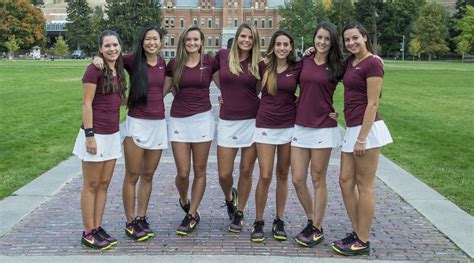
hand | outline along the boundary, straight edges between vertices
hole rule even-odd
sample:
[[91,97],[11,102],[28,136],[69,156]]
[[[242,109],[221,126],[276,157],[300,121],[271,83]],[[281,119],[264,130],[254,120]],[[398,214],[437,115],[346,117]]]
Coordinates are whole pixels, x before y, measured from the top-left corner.
[[337,120],[339,116],[338,112],[332,112],[328,114],[330,118],[337,121]]
[[97,153],[97,148],[96,141],[94,136],[90,137],[86,137],[86,149],[87,153],[94,155]]
[[353,150],[354,155],[359,156],[361,156],[365,154],[366,144],[367,143],[362,143],[356,142],[354,146],[354,152]]
[[221,106],[225,103],[224,102],[221,95],[218,96],[219,105]]
[[315,52],[315,48],[313,47],[309,47],[309,48],[305,50],[304,55],[305,56],[309,56],[311,55]]
[[103,59],[101,57],[95,56],[92,62],[96,68],[101,69],[101,70],[104,69]]

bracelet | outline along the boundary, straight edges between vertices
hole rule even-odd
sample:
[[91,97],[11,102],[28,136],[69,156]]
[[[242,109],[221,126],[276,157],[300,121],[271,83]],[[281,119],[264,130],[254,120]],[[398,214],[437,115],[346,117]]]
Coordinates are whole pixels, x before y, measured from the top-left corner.
[[93,128],[86,128],[88,129],[84,129],[85,135],[85,137],[92,137],[94,136],[94,132]]
[[363,141],[362,141],[358,139],[356,139],[357,144],[358,143],[363,144],[367,143],[367,140]]

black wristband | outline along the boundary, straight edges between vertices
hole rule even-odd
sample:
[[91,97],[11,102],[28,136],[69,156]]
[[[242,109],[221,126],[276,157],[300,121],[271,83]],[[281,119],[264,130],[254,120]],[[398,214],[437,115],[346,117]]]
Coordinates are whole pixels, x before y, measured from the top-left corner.
[[94,132],[93,128],[86,128],[88,129],[84,129],[85,135],[85,137],[92,137],[94,136]]

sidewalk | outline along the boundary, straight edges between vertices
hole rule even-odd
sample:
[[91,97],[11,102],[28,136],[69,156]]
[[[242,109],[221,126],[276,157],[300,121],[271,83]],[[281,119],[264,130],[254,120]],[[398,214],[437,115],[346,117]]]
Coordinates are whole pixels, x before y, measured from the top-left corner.
[[[329,197],[324,226],[326,239],[322,244],[310,249],[297,246],[291,239],[305,226],[306,218],[290,180],[285,220],[290,239],[285,242],[274,241],[271,236],[271,224],[275,209],[275,179],[272,183],[265,215],[265,228],[267,239],[262,245],[249,242],[251,225],[255,217],[254,191],[245,212],[246,219],[244,229],[241,234],[233,234],[226,231],[229,222],[223,202],[223,195],[218,182],[215,144],[212,144],[209,158],[206,191],[200,209],[201,221],[194,233],[185,237],[176,236],[175,231],[185,215],[178,204],[178,194],[174,183],[175,167],[171,149],[165,150],[154,180],[154,187],[150,201],[148,216],[156,236],[148,241],[139,243],[131,241],[123,233],[124,219],[121,197],[121,188],[124,172],[123,160],[118,161],[110,188],[103,226],[119,240],[119,244],[106,252],[100,252],[84,248],[79,243],[82,226],[79,202],[81,187],[80,161],[74,157],[15,193],[16,195],[0,201],[0,218],[4,229],[0,228],[0,261],[48,262],[69,260],[74,262],[94,259],[111,262],[164,260],[164,262],[223,262],[243,262],[302,262],[309,259],[321,259],[325,262],[345,261],[345,257],[335,255],[330,248],[330,243],[351,231],[338,186],[340,152],[333,152],[328,171],[328,185]],[[468,227],[461,230],[459,238],[470,237],[466,246],[460,245],[466,253],[459,248],[450,239],[442,233],[425,217],[412,206],[422,211],[427,206],[433,206],[431,202],[420,201],[420,196],[414,195],[419,187],[415,185],[415,189],[404,189],[409,192],[401,196],[385,184],[380,178],[391,185],[396,185],[409,174],[401,169],[395,170],[391,162],[382,157],[375,186],[377,204],[371,240],[372,250],[370,256],[346,259],[413,261],[462,261],[469,262],[472,251],[473,217],[461,212],[457,215],[434,211],[434,215],[441,215],[447,218],[462,220]],[[21,211],[23,207],[28,214],[12,227],[8,225],[14,218],[23,216],[8,211]],[[255,188],[259,172],[256,164],[253,179]],[[212,91],[212,101],[217,104],[215,87]],[[238,163],[235,164],[234,176],[238,176]],[[87,256],[98,256],[102,254],[108,257],[82,257]],[[28,207],[37,208],[30,212]]]

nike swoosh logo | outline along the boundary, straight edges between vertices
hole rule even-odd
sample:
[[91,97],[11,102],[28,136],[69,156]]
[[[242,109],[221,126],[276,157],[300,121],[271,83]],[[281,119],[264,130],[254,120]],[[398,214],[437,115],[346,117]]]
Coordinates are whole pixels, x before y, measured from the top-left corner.
[[94,243],[94,239],[88,240],[90,239],[84,238],[89,244],[93,244]]
[[200,67],[201,70],[208,68],[206,67]]
[[130,231],[127,227],[126,231],[127,229],[128,233],[130,233],[132,236],[134,232],[133,228],[132,231],[131,229]]
[[191,223],[190,226],[190,228],[194,228],[196,224],[197,223]]
[[160,65],[159,69],[163,69],[162,65],[161,67]]
[[318,241],[321,237],[322,236],[317,236],[313,235],[313,241]]
[[357,250],[355,251],[365,249],[365,247],[363,247],[355,246],[354,243],[351,247],[351,250]]
[[359,70],[361,69],[361,67],[357,67],[354,69]]
[[287,77],[293,76],[293,74],[286,74],[286,78]]

